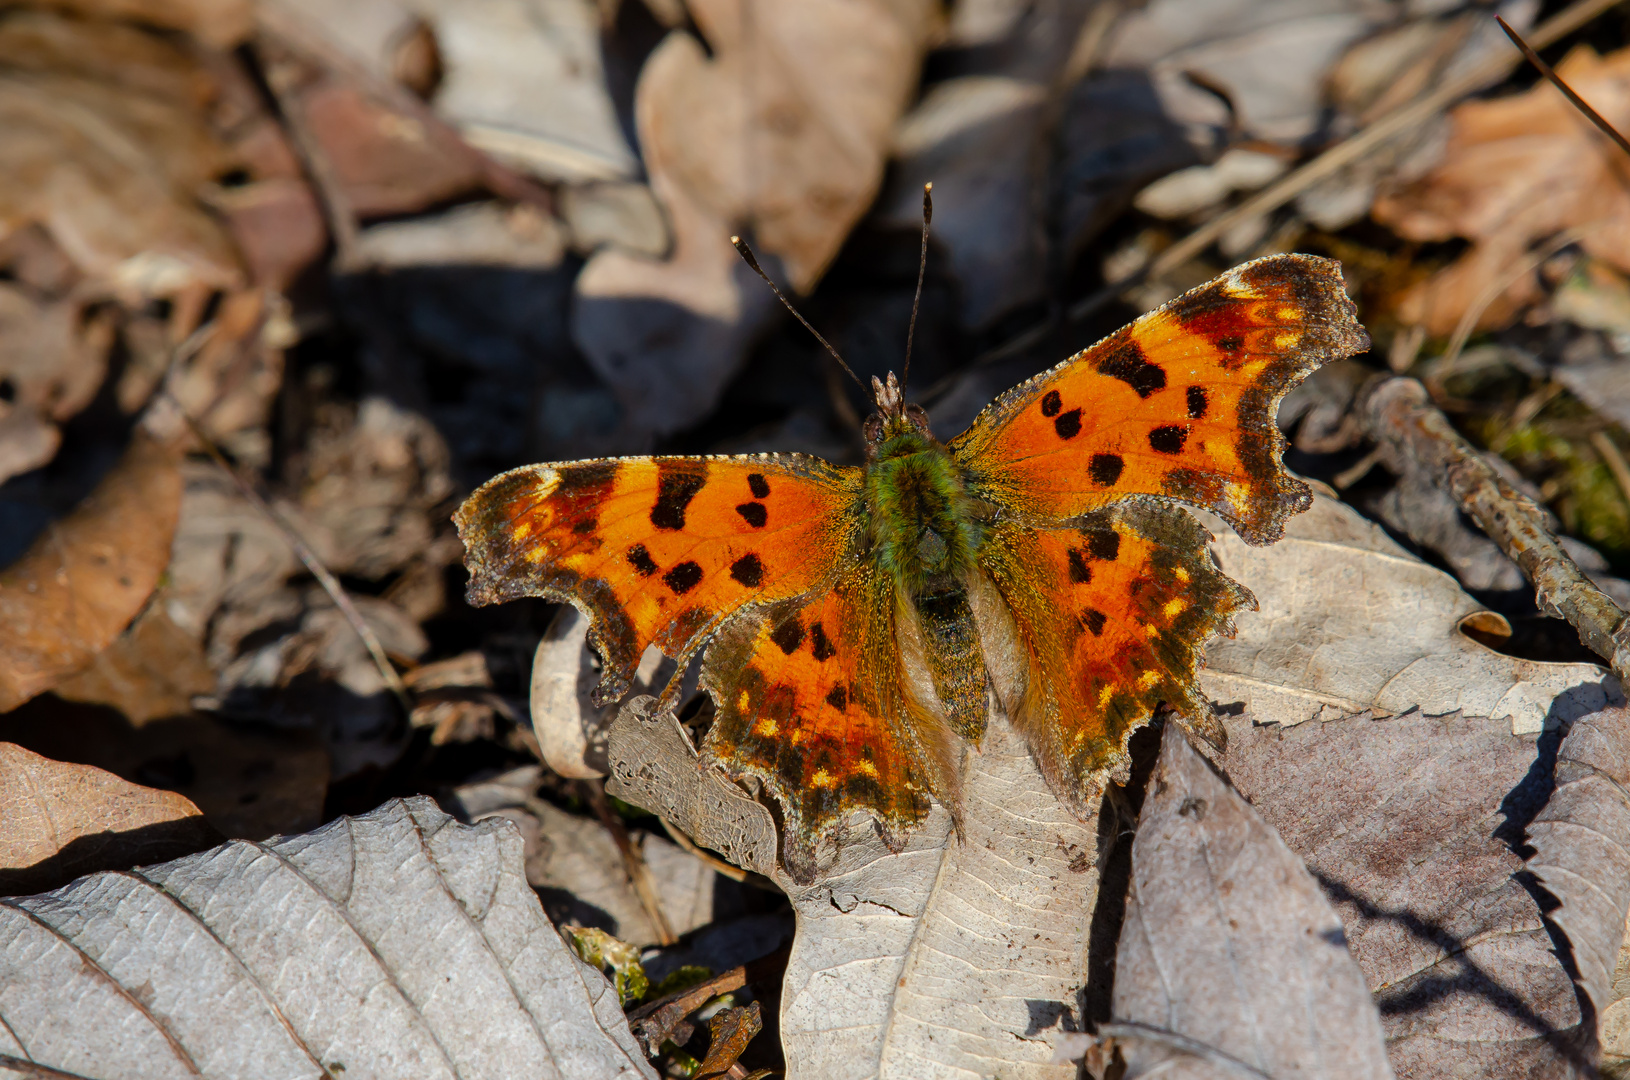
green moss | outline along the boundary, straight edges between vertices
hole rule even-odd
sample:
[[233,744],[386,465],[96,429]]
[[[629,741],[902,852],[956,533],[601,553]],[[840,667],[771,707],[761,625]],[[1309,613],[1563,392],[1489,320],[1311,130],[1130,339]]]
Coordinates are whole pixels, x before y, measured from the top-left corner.
[[1630,506],[1606,464],[1584,438],[1559,432],[1554,425],[1561,423],[1572,429],[1571,416],[1529,424],[1501,436],[1492,447],[1525,474],[1545,486],[1550,508],[1558,515],[1564,531],[1588,542],[1620,565],[1630,558]]

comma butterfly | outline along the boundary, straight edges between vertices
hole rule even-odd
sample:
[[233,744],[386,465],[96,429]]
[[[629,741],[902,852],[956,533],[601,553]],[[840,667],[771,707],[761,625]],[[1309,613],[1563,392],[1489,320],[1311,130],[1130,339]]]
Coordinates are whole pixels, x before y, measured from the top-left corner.
[[[619,700],[648,644],[686,666],[705,646],[700,681],[718,706],[701,753],[736,779],[757,778],[784,808],[788,867],[808,866],[815,842],[855,807],[870,813],[891,845],[927,813],[930,795],[958,813],[961,743],[979,744],[991,694],[1026,739],[1047,781],[1064,802],[1084,814],[1109,781],[1126,778],[1128,737],[1163,703],[1206,731],[1215,724],[1195,677],[1201,647],[1255,599],[1220,572],[1207,547],[1210,535],[1178,502],[1216,512],[1252,545],[1277,541],[1287,518],[1311,505],[1308,487],[1283,469],[1275,409],[1283,395],[1316,367],[1369,347],[1335,261],[1291,253],[1247,263],[1171,302],[995,399],[958,438],[939,443],[919,406],[905,402],[894,375],[873,383],[877,411],[864,423],[865,465],[842,468],[803,454],[619,458],[521,467],[488,481],[456,512],[476,605],[535,595],[572,603],[591,619],[590,639],[605,663],[595,702]],[[671,708],[680,690],[677,674],[662,699]]]

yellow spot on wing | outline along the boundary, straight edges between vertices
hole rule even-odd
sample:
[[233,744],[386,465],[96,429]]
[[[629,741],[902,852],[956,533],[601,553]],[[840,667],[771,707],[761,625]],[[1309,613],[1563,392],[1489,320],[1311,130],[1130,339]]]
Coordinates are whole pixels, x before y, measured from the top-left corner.
[[1288,305],[1279,307],[1276,313],[1278,318],[1287,321],[1295,321],[1302,318],[1302,313],[1300,309],[1294,306]]
[[878,775],[878,771],[875,765],[870,761],[862,759],[855,764],[856,771],[875,779]]
[[1188,605],[1187,601],[1179,597],[1175,597],[1164,604],[1163,611],[1167,618],[1174,618],[1181,614],[1186,609]]
[[773,738],[778,734],[779,730],[778,724],[772,719],[768,718],[762,718],[753,726],[754,733],[766,738]]
[[1102,689],[1099,695],[1099,708],[1106,708],[1113,696],[1114,690],[1113,686],[1109,685],[1105,685]]
[[749,693],[745,688],[738,693],[737,708],[738,713],[745,713],[749,710],[750,702],[750,697]]
[[532,526],[530,522],[522,520],[515,523],[512,527],[512,533],[513,539],[518,541],[523,540],[532,533]]
[[1187,583],[1192,579],[1190,574],[1184,567],[1178,567],[1174,569],[1174,576],[1179,582]]
[[811,777],[811,782],[814,786],[823,788],[833,786],[833,778],[827,770],[823,768],[817,770]]
[[1297,346],[1302,336],[1300,332],[1293,331],[1275,335],[1274,342],[1276,348],[1282,350],[1290,350]]
[[1138,679],[1138,684],[1140,689],[1147,690],[1152,688],[1162,677],[1160,672],[1155,669],[1148,669],[1141,673]]

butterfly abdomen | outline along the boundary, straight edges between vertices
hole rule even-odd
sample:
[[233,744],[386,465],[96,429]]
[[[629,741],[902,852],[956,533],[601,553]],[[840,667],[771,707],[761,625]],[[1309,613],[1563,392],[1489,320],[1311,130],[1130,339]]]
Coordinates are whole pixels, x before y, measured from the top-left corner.
[[913,433],[889,439],[880,447],[875,460],[867,467],[866,488],[873,558],[905,595],[912,598],[953,587],[974,565],[984,530],[972,514],[973,505],[956,464],[940,444]]

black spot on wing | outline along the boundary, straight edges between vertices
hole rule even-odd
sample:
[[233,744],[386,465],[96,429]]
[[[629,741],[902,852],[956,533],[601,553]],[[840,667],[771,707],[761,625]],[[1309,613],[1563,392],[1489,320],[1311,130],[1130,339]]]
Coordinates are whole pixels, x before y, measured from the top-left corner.
[[839,711],[843,711],[847,704],[847,694],[845,688],[840,685],[835,685],[828,693],[825,698],[826,704]]
[[1186,398],[1188,414],[1191,419],[1200,419],[1205,417],[1208,405],[1208,398],[1205,389],[1199,386],[1189,386],[1186,391]]
[[677,531],[685,528],[685,511],[689,503],[706,483],[706,463],[692,460],[659,464],[658,495],[650,515],[651,524],[660,530]]
[[730,574],[733,579],[745,586],[752,588],[758,587],[762,583],[764,570],[761,560],[755,553],[748,553],[735,561],[731,566]]
[[768,497],[770,489],[766,479],[762,474],[752,473],[747,475],[747,483],[754,498],[761,499]]
[[597,519],[591,518],[586,518],[578,521],[572,525],[571,532],[577,535],[585,535],[594,531],[598,524]]
[[1099,364],[1098,373],[1125,381],[1141,398],[1146,398],[1165,387],[1167,382],[1164,370],[1148,361],[1133,338],[1127,337]]
[[698,585],[703,577],[702,568],[695,561],[686,561],[673,566],[663,577],[664,583],[677,595],[681,595]]
[[1088,542],[1089,550],[1093,558],[1102,561],[1113,561],[1117,559],[1120,542],[1120,535],[1112,529],[1092,530],[1084,534]]
[[1105,487],[1115,483],[1121,474],[1124,466],[1123,460],[1119,455],[1099,453],[1093,455],[1089,465],[1089,474],[1094,483]]
[[753,528],[763,528],[767,521],[767,509],[762,503],[752,502],[739,505],[735,508],[737,513]]
[[1185,426],[1171,425],[1164,425],[1150,430],[1148,438],[1151,448],[1157,452],[1165,454],[1177,454],[1183,450],[1189,430]]
[[1068,552],[1069,578],[1072,583],[1079,584],[1089,583],[1092,577],[1090,568],[1086,563],[1083,552],[1078,548],[1071,548]]
[[794,616],[771,631],[770,640],[781,649],[784,654],[790,655],[798,649],[804,638],[804,628]]
[[1050,418],[1058,415],[1062,408],[1061,396],[1057,390],[1050,390],[1043,397],[1040,404],[1040,409],[1043,415]]
[[1082,426],[1081,416],[1082,412],[1081,408],[1076,408],[1062,414],[1054,419],[1055,429],[1060,439],[1068,440],[1080,433]]
[[1107,622],[1107,618],[1104,613],[1095,609],[1086,609],[1081,616],[1083,624],[1096,636],[1100,636]]
[[1235,334],[1216,338],[1215,343],[1218,349],[1224,352],[1235,353],[1243,347],[1244,337]]
[[652,559],[644,545],[635,543],[626,553],[627,560],[641,576],[648,577],[656,573],[659,569],[657,565]]
[[812,641],[812,654],[817,661],[825,661],[836,655],[837,650],[831,643],[825,634],[821,623],[816,622],[811,625],[810,630]]

